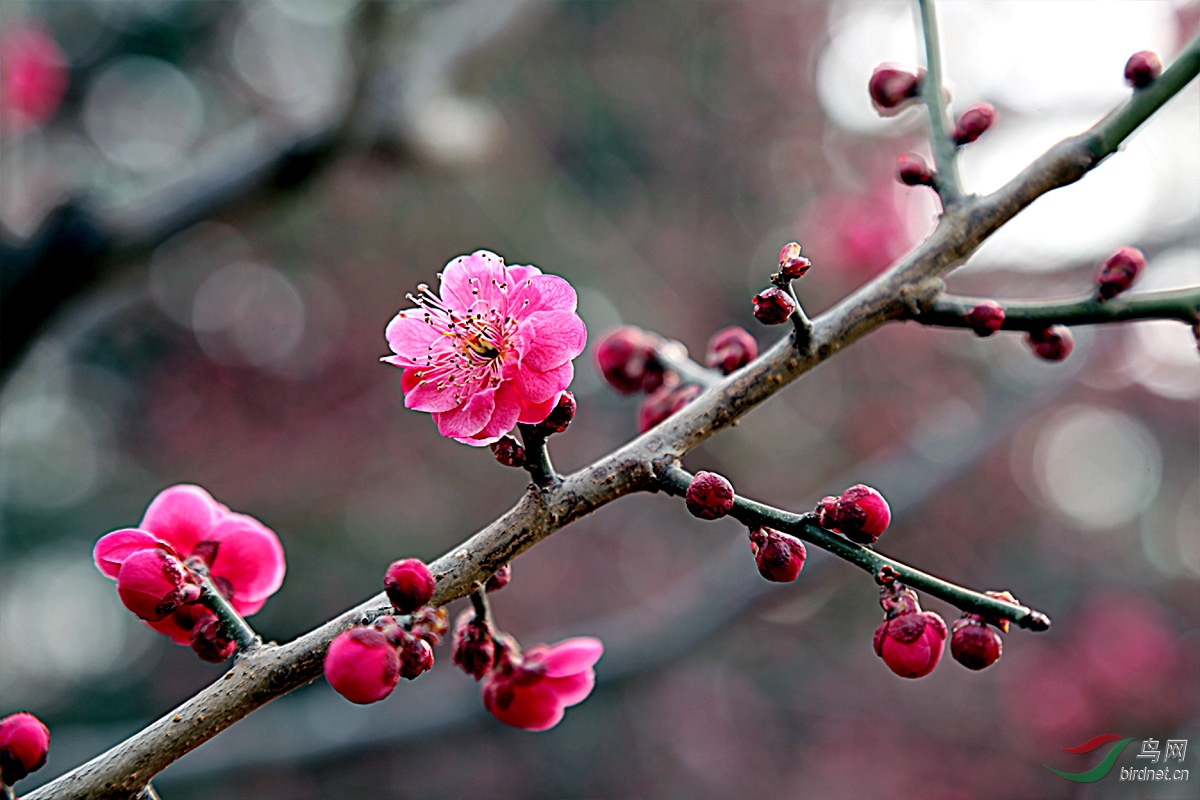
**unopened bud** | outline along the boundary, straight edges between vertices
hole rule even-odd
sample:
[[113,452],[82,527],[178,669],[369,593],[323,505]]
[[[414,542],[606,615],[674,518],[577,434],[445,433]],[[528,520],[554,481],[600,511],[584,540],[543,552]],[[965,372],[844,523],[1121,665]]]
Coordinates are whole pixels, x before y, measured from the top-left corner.
[[452,661],[465,672],[479,680],[493,668],[496,656],[496,649],[493,634],[488,625],[483,620],[476,620],[474,612],[469,609],[460,614],[455,623],[454,642]]
[[953,135],[953,139],[957,145],[961,146],[975,141],[994,124],[997,114],[995,108],[985,102],[968,107],[957,122]]
[[435,581],[427,566],[420,559],[410,558],[396,561],[389,566],[385,574],[384,581],[385,590],[394,608],[401,614],[412,613],[429,602],[433,595],[436,587]]
[[213,663],[221,663],[233,656],[237,649],[236,643],[226,634],[224,628],[218,618],[214,614],[209,614],[198,621],[192,629],[190,639],[190,644],[194,652],[203,660]]
[[1144,88],[1160,76],[1164,67],[1158,54],[1152,51],[1140,51],[1135,53],[1129,58],[1125,67],[1124,75],[1127,82],[1136,89]]
[[573,419],[577,408],[575,399],[572,392],[564,391],[555,407],[545,419],[538,426],[541,431],[547,434],[560,433],[566,430]]
[[34,715],[24,712],[19,712],[0,719],[0,781],[6,787],[11,786],[28,775],[44,766],[47,760],[50,737],[49,729]]
[[485,584],[485,592],[493,592],[502,589],[508,585],[511,579],[512,572],[511,565],[507,564],[501,567],[489,577]]
[[935,174],[923,158],[914,154],[901,154],[897,160],[897,178],[906,185],[913,186],[923,185],[928,186],[933,186],[935,182]]
[[951,651],[953,658],[968,669],[981,670],[996,662],[1002,654],[1002,641],[999,633],[988,625],[980,615],[967,613],[952,625],[951,642]]
[[1074,344],[1073,337],[1069,329],[1062,325],[1053,325],[1046,328],[1028,333],[1026,342],[1037,356],[1048,361],[1060,361],[1066,359],[1073,350]]
[[1110,299],[1127,290],[1136,280],[1146,265],[1146,259],[1140,250],[1132,247],[1121,247],[1111,255],[1100,269],[1096,277],[1098,296],[1101,301]]
[[432,646],[423,638],[406,631],[399,644],[398,651],[400,665],[399,676],[411,681],[433,667],[434,661]]
[[790,242],[782,248],[779,259],[781,277],[788,280],[794,280],[803,276],[811,266],[811,261],[800,255],[801,247],[797,242]]
[[733,486],[726,478],[712,472],[700,471],[695,474],[685,494],[686,506],[693,515],[706,520],[713,520],[725,516],[733,508],[735,495]]
[[796,305],[789,293],[777,287],[771,287],[753,297],[754,304],[753,315],[761,322],[768,325],[774,325],[781,324],[787,321],[795,309]]
[[985,300],[974,307],[965,316],[966,321],[975,334],[981,337],[986,337],[995,333],[1002,327],[1005,317],[1005,310],[1000,303],[990,300]]
[[757,342],[749,332],[739,326],[730,326],[715,332],[707,344],[706,363],[709,367],[718,369],[724,374],[730,374],[754,359],[758,353]]
[[934,612],[912,611],[886,619],[877,629],[874,636],[874,648],[876,653],[893,672],[901,677],[913,679],[922,677],[931,673],[940,660],[947,636],[947,629],[943,619]]
[[663,369],[656,359],[654,347],[655,338],[636,327],[622,326],[610,332],[600,341],[595,350],[595,358],[598,369],[609,384],[619,392],[629,394],[640,391],[651,392],[663,383]]
[[684,385],[674,384],[667,384],[660,387],[645,398],[639,406],[638,417],[638,429],[640,433],[646,432],[685,406],[702,393],[702,388],[693,384]]
[[522,468],[526,462],[526,451],[513,437],[505,435],[489,446],[497,462],[505,466]]
[[841,533],[853,541],[863,544],[873,544],[890,524],[891,514],[887,502],[877,490],[862,484],[857,484],[844,491],[839,497],[825,497],[815,507],[819,525]]
[[775,582],[790,582],[795,580],[803,567],[806,557],[806,549],[803,543],[794,537],[769,528],[758,528],[751,531],[749,539],[759,572],[765,579]]
[[892,116],[911,101],[920,97],[922,76],[886,65],[882,65],[875,68],[869,81],[868,87],[871,100],[877,111],[883,116]]
[[381,700],[392,692],[400,676],[400,660],[395,647],[383,633],[373,628],[357,627],[341,633],[330,643],[324,662],[324,673],[330,685],[345,698],[357,704],[365,704]]

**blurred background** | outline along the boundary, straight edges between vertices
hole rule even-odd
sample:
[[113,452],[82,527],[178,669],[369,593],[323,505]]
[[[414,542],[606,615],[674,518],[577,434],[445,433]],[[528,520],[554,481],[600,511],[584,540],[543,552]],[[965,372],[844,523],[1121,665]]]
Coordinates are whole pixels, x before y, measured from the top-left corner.
[[[290,564],[283,590],[251,621],[266,638],[287,641],[380,590],[383,567],[397,556],[437,557],[512,505],[526,481],[482,451],[441,439],[428,415],[406,412],[382,333],[407,293],[454,257],[483,247],[571,280],[593,343],[622,321],[683,341],[698,358],[713,330],[741,323],[766,346],[777,334],[752,320],[750,295],[765,286],[781,244],[796,239],[816,265],[797,288],[810,313],[822,311],[907,251],[932,228],[937,207],[927,190],[902,187],[891,176],[898,153],[928,153],[921,110],[879,120],[865,90],[875,64],[919,64],[911,2],[467,2],[6,0],[0,8],[0,262],[4,289],[0,445],[0,712],[35,711],[54,732],[50,760],[25,791],[104,751],[223,674],[137,623],[90,561],[91,546],[103,532],[134,525],[158,489],[191,481],[278,531]],[[172,766],[155,781],[165,798],[475,797],[490,798],[920,797],[924,798],[1195,797],[1200,776],[1200,431],[1200,358],[1186,326],[1158,322],[1076,330],[1077,350],[1061,365],[1037,361],[1016,337],[892,324],[831,360],[685,459],[685,467],[719,469],[746,495],[799,511],[859,480],[880,488],[897,512],[882,551],[974,588],[1008,589],[1056,621],[1048,634],[1011,633],[999,664],[974,674],[949,659],[922,681],[896,679],[871,651],[880,612],[869,576],[815,552],[796,584],[763,582],[736,522],[700,523],[662,495],[625,498],[559,533],[516,560],[512,585],[493,597],[499,624],[527,644],[587,633],[606,640],[596,693],[545,735],[506,729],[482,710],[476,685],[437,650],[440,667],[370,708],[351,706],[320,681],[276,701]],[[961,158],[968,190],[990,192],[1060,137],[1083,130],[1127,96],[1122,67],[1132,51],[1154,48],[1168,61],[1197,31],[1200,3],[953,2],[939,8],[954,107],[987,100],[1000,110],[999,124]],[[1040,298],[1086,292],[1097,264],[1118,244],[1143,248],[1150,266],[1135,290],[1200,284],[1200,90],[1194,82],[1093,175],[1034,204],[949,280],[958,293]],[[1060,751],[1108,731],[1140,739],[1188,738],[1189,785],[1068,784],[1041,765],[1079,773],[1099,760]],[[575,470],[635,436],[636,398],[619,397],[598,379],[589,350],[576,364],[577,420],[551,447],[559,469]],[[953,622],[955,610],[933,599],[925,605]]]

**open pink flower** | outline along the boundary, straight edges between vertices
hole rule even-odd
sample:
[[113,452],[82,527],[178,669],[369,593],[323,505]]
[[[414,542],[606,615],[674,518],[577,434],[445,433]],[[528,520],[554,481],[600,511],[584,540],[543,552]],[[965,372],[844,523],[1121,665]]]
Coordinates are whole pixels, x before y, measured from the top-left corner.
[[485,707],[500,721],[511,726],[532,731],[544,731],[556,725],[564,716],[565,708],[582,702],[592,691],[595,681],[593,667],[603,653],[603,643],[594,637],[576,637],[551,645],[537,645],[519,654],[506,647],[497,656],[496,666],[482,680],[482,697]]
[[[251,516],[235,513],[213,499],[204,489],[193,485],[175,485],[160,492],[150,504],[138,528],[117,530],[100,538],[93,553],[97,568],[106,576],[117,581],[122,601],[151,627],[185,646],[191,643],[191,631],[199,617],[191,603],[197,597],[187,591],[188,578],[181,563],[195,556],[205,563],[215,584],[242,616],[254,614],[281,585],[286,569],[283,548],[276,534]],[[168,601],[160,609],[154,598]]]
[[417,307],[401,310],[386,327],[386,338],[395,355],[381,359],[404,369],[401,384],[407,408],[432,413],[442,435],[479,447],[497,441],[518,423],[540,423],[550,414],[573,378],[572,360],[584,350],[587,330],[576,312],[576,291],[561,277],[543,274],[534,266],[506,266],[500,257],[485,250],[451,260],[442,273],[438,295],[421,284],[418,296],[408,295]]

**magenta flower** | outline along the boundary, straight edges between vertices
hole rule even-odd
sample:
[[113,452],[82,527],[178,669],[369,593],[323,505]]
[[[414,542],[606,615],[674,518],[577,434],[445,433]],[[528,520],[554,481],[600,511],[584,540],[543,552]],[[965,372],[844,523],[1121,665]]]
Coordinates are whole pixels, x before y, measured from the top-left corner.
[[483,677],[481,686],[484,705],[498,720],[510,726],[533,731],[543,731],[555,726],[564,716],[565,708],[582,702],[591,692],[595,682],[593,667],[603,653],[603,643],[594,637],[576,637],[551,645],[537,645],[520,654],[506,647],[497,654],[495,667]]
[[9,787],[46,764],[50,737],[48,728],[34,715],[24,712],[19,712],[0,719],[0,782]]
[[257,612],[281,584],[286,570],[283,548],[276,534],[251,516],[232,512],[197,485],[175,485],[160,492],[150,504],[138,528],[117,530],[100,538],[93,553],[97,568],[106,576],[117,581],[122,602],[151,627],[182,645],[190,645],[192,629],[202,615],[192,614],[198,593],[192,589],[196,581],[183,564],[194,557],[205,564],[215,584],[243,617]]
[[4,130],[23,130],[41,126],[49,120],[57,110],[67,89],[68,73],[66,56],[54,38],[39,25],[18,24],[13,26],[0,37],[0,123]]
[[586,345],[586,328],[576,312],[576,291],[561,277],[543,274],[534,266],[506,266],[500,257],[485,250],[451,260],[442,273],[438,295],[421,284],[418,296],[408,296],[418,307],[401,310],[388,324],[385,335],[395,355],[381,359],[402,368],[401,386],[407,408],[431,413],[442,435],[475,447],[496,442],[518,423],[540,423],[551,413],[573,378],[573,361]]

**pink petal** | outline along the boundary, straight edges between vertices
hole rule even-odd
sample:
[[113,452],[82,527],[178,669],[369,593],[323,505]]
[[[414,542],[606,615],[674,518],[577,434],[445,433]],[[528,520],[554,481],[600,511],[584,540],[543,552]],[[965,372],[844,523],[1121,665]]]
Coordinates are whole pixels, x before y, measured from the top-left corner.
[[469,444],[478,445],[489,444],[510,431],[516,425],[521,407],[521,402],[517,390],[509,381],[498,386],[495,396],[495,407],[491,419],[481,431],[471,437]]
[[190,630],[185,629],[176,622],[173,615],[167,617],[162,620],[154,622],[144,621],[146,625],[159,633],[170,637],[174,643],[186,646],[190,645],[191,638],[191,634]]
[[435,328],[424,320],[424,311],[420,309],[406,309],[395,316],[386,327],[385,336],[394,353],[412,360],[416,360],[425,357],[429,351],[429,346],[440,338]]
[[188,554],[199,541],[209,538],[209,530],[225,515],[220,506],[203,488],[193,485],[180,484],[163,490],[155,498],[147,509],[141,523],[138,527],[153,534],[183,554]]
[[405,394],[405,406],[413,410],[429,412],[448,412],[458,404],[463,392],[456,392],[455,387],[448,385],[438,388],[439,381],[448,379],[449,371],[442,369],[420,369],[406,368],[401,378],[401,387]]
[[553,727],[564,717],[564,707],[552,690],[541,680],[530,685],[518,686],[509,684],[507,688],[511,689],[512,695],[511,701],[502,708],[496,700],[504,690],[506,681],[488,682],[489,676],[484,678],[483,697],[484,705],[498,720],[510,726],[532,731],[543,731]]
[[507,273],[500,257],[488,251],[480,250],[470,255],[460,257],[449,263],[443,271],[441,282],[439,289],[443,302],[458,311],[465,312],[470,310],[479,301],[487,307],[494,307],[495,301],[494,294],[499,291],[496,284],[505,281]]
[[586,344],[586,329],[581,319],[574,312],[564,311],[548,311],[533,313],[524,324],[533,326],[533,335],[529,346],[522,355],[522,365],[537,371],[544,372],[573,359],[582,352]]
[[115,580],[122,562],[135,552],[159,546],[159,540],[148,532],[136,529],[123,529],[104,535],[95,545],[93,555],[96,566],[105,576]]
[[532,424],[536,424],[544,421],[554,408],[560,398],[560,394],[556,394],[544,403],[529,403],[522,400],[521,412],[518,419],[520,423]]
[[552,397],[555,397],[569,386],[573,377],[573,363],[568,361],[563,364],[545,372],[541,372],[530,369],[521,369],[517,374],[515,383],[523,401],[529,404],[543,403]]
[[552,690],[560,703],[566,707],[577,705],[589,696],[595,685],[595,675],[593,670],[589,669],[566,677],[556,678],[547,678],[546,683]]
[[563,641],[549,647],[545,650],[540,659],[547,677],[558,678],[591,669],[603,654],[604,648],[603,643],[595,637],[575,637]]
[[577,306],[577,294],[568,281],[556,275],[541,275],[532,279],[532,287],[537,290],[539,297],[536,311],[548,311],[552,310],[574,312]]
[[262,600],[271,595],[281,586],[286,570],[284,551],[276,534],[254,518],[240,514],[231,514],[211,531],[210,538],[220,543],[211,571],[212,575],[229,581],[234,591],[233,603],[238,610],[247,613],[242,606]]
[[487,389],[471,394],[466,403],[461,408],[433,414],[441,435],[451,438],[462,438],[469,437],[483,429],[490,420],[495,406],[495,389]]

